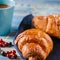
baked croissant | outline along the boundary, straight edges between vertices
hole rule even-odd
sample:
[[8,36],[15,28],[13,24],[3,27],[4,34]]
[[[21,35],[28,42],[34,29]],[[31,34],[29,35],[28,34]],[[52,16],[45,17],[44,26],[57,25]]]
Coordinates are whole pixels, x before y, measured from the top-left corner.
[[52,36],[56,37],[60,39],[60,15],[58,14],[59,15],[55,15],[43,16],[35,16],[32,21],[32,22],[35,27],[36,28],[37,28],[47,33],[51,36]]
[[28,60],[45,60],[49,54],[52,50],[53,48],[53,44],[52,40],[49,36],[49,35],[43,32],[38,29],[29,29],[25,31],[18,35],[15,41],[15,45],[16,43],[18,45],[18,49],[22,52],[23,57],[28,58]]

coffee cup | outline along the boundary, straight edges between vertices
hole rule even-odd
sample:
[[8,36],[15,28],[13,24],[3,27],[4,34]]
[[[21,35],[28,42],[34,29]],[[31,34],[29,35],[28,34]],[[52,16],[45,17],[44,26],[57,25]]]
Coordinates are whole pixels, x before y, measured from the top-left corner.
[[10,33],[11,25],[12,22],[14,9],[15,3],[13,0],[0,0],[0,36],[4,36],[9,34]]

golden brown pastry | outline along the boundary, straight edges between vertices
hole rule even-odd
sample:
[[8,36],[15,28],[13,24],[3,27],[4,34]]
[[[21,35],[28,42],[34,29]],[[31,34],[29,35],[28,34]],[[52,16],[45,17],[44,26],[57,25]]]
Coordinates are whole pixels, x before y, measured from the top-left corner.
[[60,38],[60,15],[50,15],[48,16],[35,16],[32,21],[32,22],[35,27],[36,28],[37,28],[47,33],[51,36],[53,36],[59,38]]
[[23,57],[28,58],[28,60],[46,60],[47,57],[52,50],[53,46],[53,44],[52,40],[49,36],[48,34],[47,36],[47,34],[43,32],[38,29],[29,29],[25,31],[18,35],[15,41],[15,44],[17,44],[19,49],[22,53]]

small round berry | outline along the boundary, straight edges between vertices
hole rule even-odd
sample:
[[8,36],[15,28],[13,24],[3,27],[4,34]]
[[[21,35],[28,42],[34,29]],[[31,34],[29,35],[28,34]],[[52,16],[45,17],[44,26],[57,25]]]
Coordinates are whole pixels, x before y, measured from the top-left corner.
[[2,38],[1,40],[0,38],[0,42],[3,42]]
[[6,42],[5,45],[5,47],[8,47],[9,45],[10,44]]
[[12,51],[6,51],[8,52],[6,53],[11,55],[12,53]]
[[17,58],[17,55],[15,53],[14,58]]
[[3,45],[0,41],[0,47],[4,46]]
[[10,58],[16,59],[18,57],[16,56],[18,55],[14,54],[10,56],[12,57]]
[[11,55],[9,54],[6,55],[8,56],[6,57],[11,58]]
[[6,54],[9,54],[11,52],[7,51]]
[[17,52],[14,50],[12,50],[12,53],[15,54]]

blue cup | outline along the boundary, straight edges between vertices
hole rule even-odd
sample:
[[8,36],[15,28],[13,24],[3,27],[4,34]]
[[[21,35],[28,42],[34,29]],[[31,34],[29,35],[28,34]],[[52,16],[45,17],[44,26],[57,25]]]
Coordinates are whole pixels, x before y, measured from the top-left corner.
[[13,0],[0,0],[0,4],[5,4],[9,6],[5,8],[0,8],[0,36],[4,36],[9,34],[11,27],[12,20],[13,16],[13,14],[15,3]]

